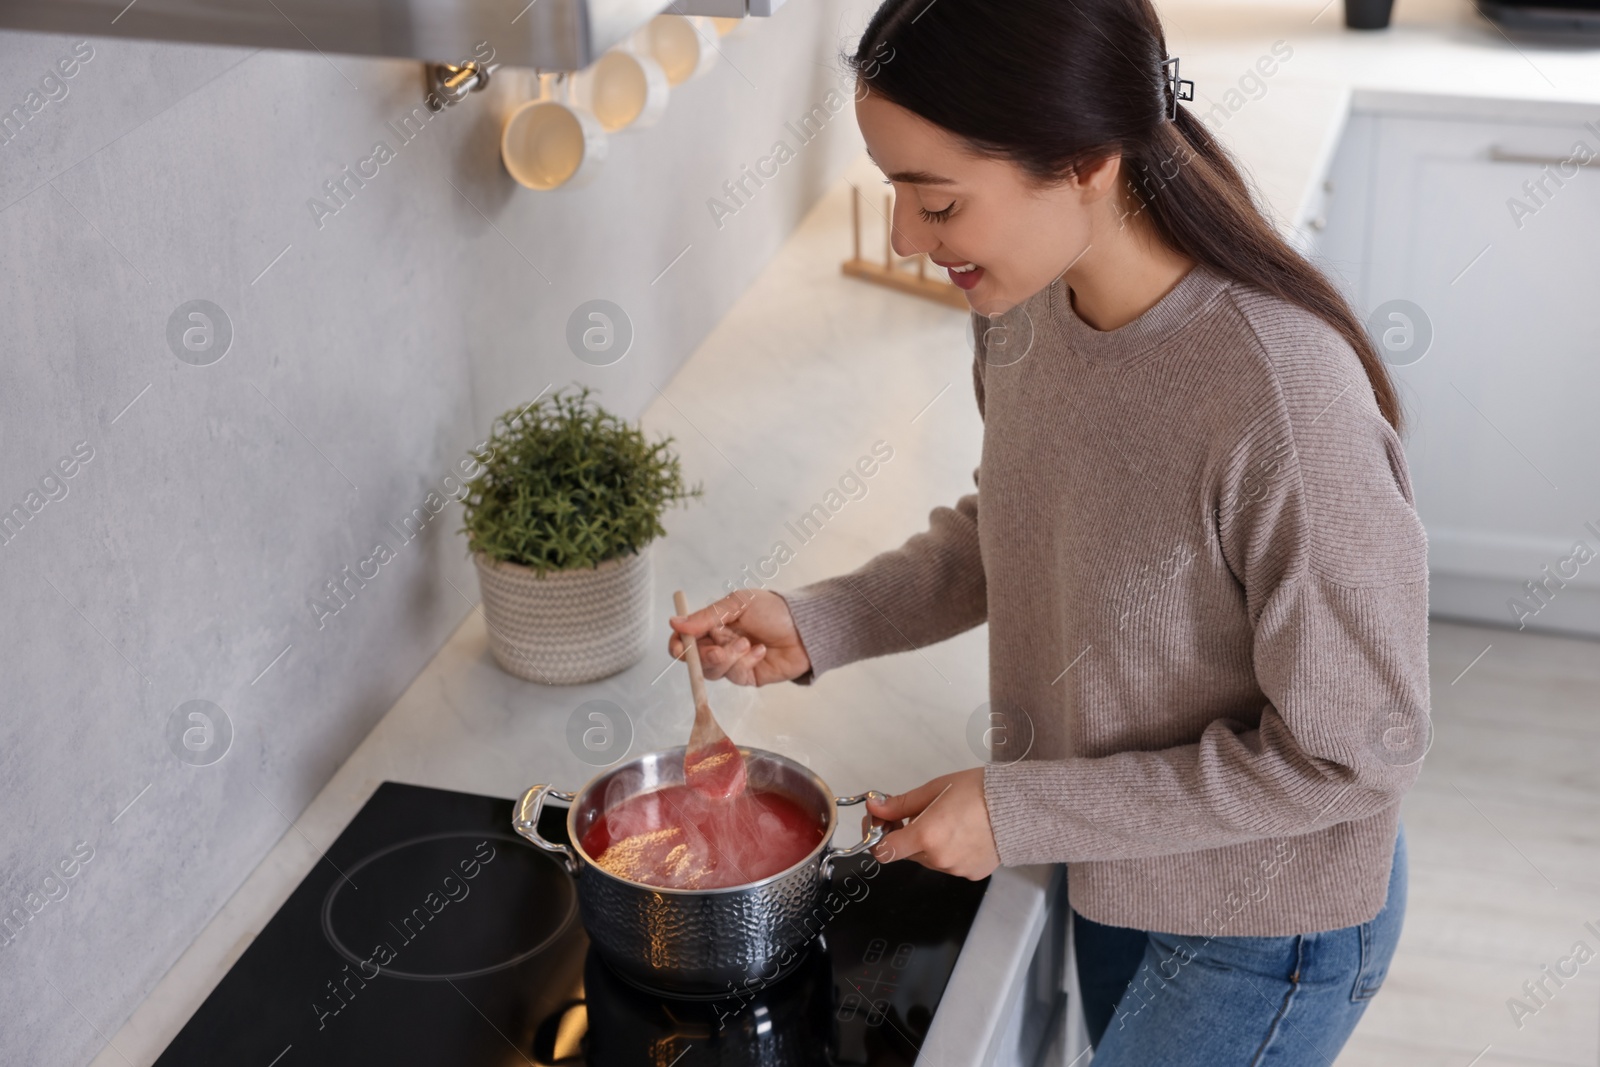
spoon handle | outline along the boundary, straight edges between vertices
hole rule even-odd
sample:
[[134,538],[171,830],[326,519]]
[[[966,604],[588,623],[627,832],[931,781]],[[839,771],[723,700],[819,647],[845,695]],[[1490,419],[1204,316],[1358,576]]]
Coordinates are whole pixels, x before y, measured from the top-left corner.
[[[705,688],[705,682],[696,638],[681,634],[685,640],[685,657],[689,670],[692,694],[696,705],[697,717],[702,707],[709,711],[709,704]],[[690,614],[684,592],[680,590],[674,593],[674,607],[679,616],[686,617]]]

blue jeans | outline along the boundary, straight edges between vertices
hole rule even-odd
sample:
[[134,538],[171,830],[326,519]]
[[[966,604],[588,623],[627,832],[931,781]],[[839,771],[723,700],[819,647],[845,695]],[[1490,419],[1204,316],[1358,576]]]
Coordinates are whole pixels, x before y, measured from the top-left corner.
[[1094,1051],[1094,1067],[1215,1067],[1331,1065],[1384,980],[1400,934],[1405,909],[1407,870],[1404,825],[1398,831],[1386,903],[1370,922],[1329,931],[1273,937],[1171,935],[1100,924],[1073,913],[1075,950],[1084,1015]]

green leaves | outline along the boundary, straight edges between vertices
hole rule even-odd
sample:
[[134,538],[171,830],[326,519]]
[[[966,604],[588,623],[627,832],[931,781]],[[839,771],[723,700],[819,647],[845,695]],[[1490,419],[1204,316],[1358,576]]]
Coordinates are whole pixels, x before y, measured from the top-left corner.
[[539,573],[590,567],[640,549],[665,532],[659,517],[673,503],[701,495],[701,488],[685,489],[677,456],[670,450],[671,436],[651,444],[640,430],[592,403],[588,387],[562,390],[498,417],[491,430],[484,470],[467,484],[463,528],[472,552],[530,567]]

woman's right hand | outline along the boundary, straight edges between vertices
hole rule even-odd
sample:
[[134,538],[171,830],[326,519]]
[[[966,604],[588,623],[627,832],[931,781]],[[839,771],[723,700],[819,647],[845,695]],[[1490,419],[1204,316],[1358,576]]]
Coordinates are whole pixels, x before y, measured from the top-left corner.
[[739,590],[685,617],[674,616],[668,621],[674,632],[669,642],[669,653],[677,660],[685,655],[685,637],[694,637],[697,642],[704,675],[709,681],[726,677],[735,684],[756,686],[795,679],[806,673],[811,665],[786,601],[776,593],[764,590]]

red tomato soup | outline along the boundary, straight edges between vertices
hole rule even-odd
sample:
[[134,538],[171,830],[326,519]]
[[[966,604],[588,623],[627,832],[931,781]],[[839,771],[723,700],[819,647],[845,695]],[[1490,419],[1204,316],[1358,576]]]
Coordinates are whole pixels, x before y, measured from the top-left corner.
[[582,849],[600,867],[622,878],[664,888],[703,889],[723,888],[753,882],[785,870],[806,857],[821,841],[825,823],[783,794],[748,789],[728,798],[713,798],[685,785],[672,785],[634,796],[603,813],[582,837]]

